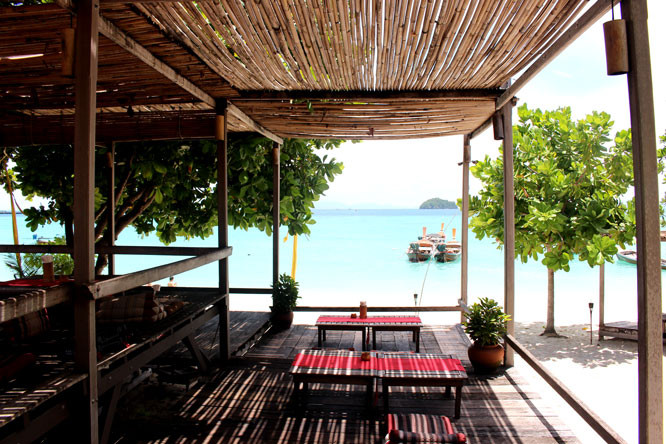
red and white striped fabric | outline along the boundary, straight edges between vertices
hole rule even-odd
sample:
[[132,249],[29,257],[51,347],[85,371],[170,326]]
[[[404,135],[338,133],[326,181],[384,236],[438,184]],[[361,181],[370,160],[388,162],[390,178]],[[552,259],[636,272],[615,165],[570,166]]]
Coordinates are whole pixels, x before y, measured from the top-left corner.
[[379,377],[426,377],[449,378],[467,378],[466,372],[460,361],[451,355],[421,354],[399,353],[379,353],[378,365]]
[[411,443],[467,443],[466,436],[461,433],[455,433],[450,421],[447,416],[440,416],[417,414],[397,415],[399,414],[387,414],[387,429],[386,444]]
[[377,364],[376,353],[371,353],[370,361],[365,361],[361,360],[361,353],[352,351],[340,350],[304,350],[297,354],[293,362],[290,370],[290,374],[344,375],[349,375],[375,377],[377,373]]
[[352,318],[349,316],[320,316],[317,320],[315,325],[322,324],[356,325],[401,325],[422,326],[421,318],[417,316],[369,316],[366,318],[362,319],[358,317]]

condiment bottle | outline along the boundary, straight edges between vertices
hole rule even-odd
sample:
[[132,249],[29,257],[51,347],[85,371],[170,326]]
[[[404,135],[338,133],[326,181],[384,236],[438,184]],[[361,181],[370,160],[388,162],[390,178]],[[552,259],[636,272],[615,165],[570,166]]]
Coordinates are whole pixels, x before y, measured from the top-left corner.
[[360,316],[358,316],[362,319],[366,319],[367,317],[367,306],[365,301],[361,301],[360,304]]
[[53,258],[51,255],[43,255],[41,259],[43,264],[43,279],[48,282],[52,282],[55,281],[54,269]]

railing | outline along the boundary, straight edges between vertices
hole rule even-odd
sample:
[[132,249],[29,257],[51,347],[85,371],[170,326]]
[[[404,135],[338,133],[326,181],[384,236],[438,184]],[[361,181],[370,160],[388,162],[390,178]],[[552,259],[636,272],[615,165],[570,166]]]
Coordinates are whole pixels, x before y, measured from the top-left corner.
[[608,443],[615,444],[626,444],[626,442],[607,424],[599,417],[559,380],[553,375],[521,344],[512,335],[505,335],[505,342],[533,368],[587,423],[598,435]]

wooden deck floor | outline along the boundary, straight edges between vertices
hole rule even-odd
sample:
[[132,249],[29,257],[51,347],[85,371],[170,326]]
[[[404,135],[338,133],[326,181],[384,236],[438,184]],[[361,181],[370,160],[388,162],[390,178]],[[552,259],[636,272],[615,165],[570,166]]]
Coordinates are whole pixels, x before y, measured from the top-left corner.
[[[380,443],[385,433],[382,414],[371,414],[364,407],[364,387],[314,383],[306,411],[298,410],[292,399],[292,382],[288,372],[291,360],[298,350],[316,345],[316,327],[297,325],[287,331],[267,336],[243,358],[238,358],[197,386],[187,391],[180,386],[152,382],[139,387],[123,398],[115,424],[113,434],[118,442],[166,443],[205,442],[234,443]],[[467,434],[469,443],[579,443],[569,429],[539,395],[530,389],[514,368],[492,377],[477,376],[470,372],[470,380],[463,390],[462,417],[454,422],[456,429]],[[391,411],[453,415],[453,399],[446,399],[443,388],[391,389]],[[457,355],[468,366],[466,354],[467,340],[459,326],[428,326],[422,331],[422,352],[449,353]],[[382,332],[378,337],[378,348],[385,350],[402,350],[413,349],[410,332]],[[360,349],[360,333],[330,331],[325,347]],[[377,399],[378,411],[382,399]]]

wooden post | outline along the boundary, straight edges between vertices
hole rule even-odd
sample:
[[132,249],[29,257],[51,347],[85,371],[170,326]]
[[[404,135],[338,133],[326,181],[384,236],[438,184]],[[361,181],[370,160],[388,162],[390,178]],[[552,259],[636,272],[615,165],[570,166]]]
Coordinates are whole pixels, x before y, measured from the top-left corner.
[[98,32],[99,7],[98,0],[82,0],[77,3],[76,59],[75,76],[75,125],[74,148],[74,280],[80,289],[75,296],[74,310],[75,332],[75,363],[77,371],[89,375],[84,385],[85,407],[82,406],[81,416],[90,425],[80,438],[96,444],[99,438],[98,421],[98,397],[95,316],[95,302],[91,294],[82,287],[94,280],[94,252],[95,248],[94,227],[94,180],[95,164],[94,160],[95,138]]
[[280,145],[275,142],[272,150],[273,162],[273,286],[277,285],[279,274],[279,238],[280,216]]
[[[515,312],[514,308],[515,284],[515,232],[513,158],[512,117],[512,101],[501,108],[503,124],[503,156],[504,190],[504,312],[512,317],[507,326],[507,334],[514,335],[514,322]],[[505,354],[505,366],[509,367],[514,365],[514,351],[507,346]]]
[[659,189],[656,152],[656,138],[647,17],[647,0],[622,0],[622,18],[627,21],[627,33],[629,56],[628,88],[632,131],[634,182],[636,201],[636,230],[638,306],[639,414],[639,443],[663,443],[663,358],[662,329],[659,209]]
[[605,295],[605,263],[602,263],[599,268],[599,331],[599,341],[604,341],[604,335],[601,333],[604,327]]
[[[108,224],[109,246],[112,247],[115,245],[116,236],[115,229],[115,153],[115,142],[111,142],[109,145],[109,152],[107,153],[108,181],[109,183],[107,192],[108,220]],[[115,259],[114,254],[110,253],[108,256],[108,275],[113,276],[115,273]]]
[[[216,105],[216,123],[217,157],[217,177],[218,183],[217,187],[218,233],[218,248],[228,247],[228,162],[227,158],[228,150],[228,108],[226,100],[219,100]],[[222,362],[229,360],[231,356],[229,310],[229,282],[228,257],[219,261],[219,293],[225,296],[219,303],[220,358]]]
[[[464,135],[463,158],[462,195],[462,206],[461,239],[462,248],[461,255],[461,299],[466,306],[468,298],[468,230],[469,208],[469,166],[471,159],[471,140],[470,135]],[[464,312],[461,312],[461,322],[465,321]]]

